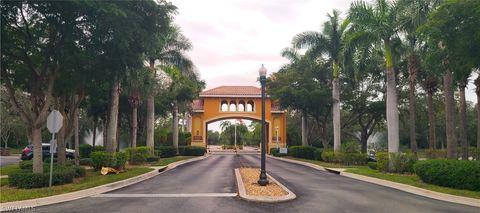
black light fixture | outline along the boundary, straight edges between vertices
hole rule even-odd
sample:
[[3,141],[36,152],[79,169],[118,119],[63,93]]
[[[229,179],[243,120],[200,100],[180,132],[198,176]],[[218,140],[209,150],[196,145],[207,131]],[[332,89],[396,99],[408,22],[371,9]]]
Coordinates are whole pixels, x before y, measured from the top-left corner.
[[265,120],[265,101],[266,97],[265,92],[266,77],[267,71],[263,64],[259,70],[260,80],[259,78],[261,85],[261,99],[262,97],[261,114],[262,118],[261,123],[262,128],[261,129],[261,169],[260,176],[258,182],[258,184],[262,186],[266,186],[268,183],[266,172],[266,167],[265,163],[266,159],[266,148],[265,133],[266,129]]

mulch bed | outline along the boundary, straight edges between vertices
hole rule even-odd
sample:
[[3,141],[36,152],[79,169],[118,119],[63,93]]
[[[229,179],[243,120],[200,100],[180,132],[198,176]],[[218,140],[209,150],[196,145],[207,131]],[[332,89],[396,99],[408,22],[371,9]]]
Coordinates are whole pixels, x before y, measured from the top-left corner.
[[283,196],[289,194],[285,190],[269,178],[268,177],[269,182],[270,183],[265,186],[260,186],[257,182],[259,178],[260,172],[261,171],[257,168],[240,168],[240,173],[242,177],[242,180],[245,186],[247,195],[256,196]]

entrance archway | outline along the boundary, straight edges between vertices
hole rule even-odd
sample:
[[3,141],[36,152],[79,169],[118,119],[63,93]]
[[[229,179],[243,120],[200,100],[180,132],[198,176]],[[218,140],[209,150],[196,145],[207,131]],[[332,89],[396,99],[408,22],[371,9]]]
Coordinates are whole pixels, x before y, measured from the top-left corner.
[[[201,92],[198,100],[194,100],[192,104],[192,113],[190,117],[189,127],[192,134],[191,141],[191,146],[198,146],[207,147],[207,124],[215,121],[229,119],[247,119],[261,121],[261,92],[260,88],[251,86],[221,86]],[[286,147],[286,118],[285,111],[279,109],[279,108],[267,95],[265,109],[266,112],[265,116],[267,125],[266,137],[267,145],[267,153],[270,147],[276,147],[277,137],[278,139],[279,147]]]

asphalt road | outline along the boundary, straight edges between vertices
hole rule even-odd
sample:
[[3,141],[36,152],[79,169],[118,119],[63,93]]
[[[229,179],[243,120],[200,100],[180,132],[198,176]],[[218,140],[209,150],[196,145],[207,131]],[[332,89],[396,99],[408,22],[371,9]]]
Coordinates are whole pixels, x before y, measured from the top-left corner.
[[0,167],[6,166],[9,165],[18,163],[18,162],[22,160],[20,160],[20,156],[17,155],[13,156],[0,156]]
[[271,204],[248,202],[235,197],[192,197],[208,193],[218,193],[218,195],[227,195],[236,192],[236,187],[233,169],[239,167],[258,167],[260,162],[259,155],[247,154],[237,156],[230,154],[215,154],[203,160],[179,166],[149,180],[102,195],[105,196],[121,196],[119,197],[94,197],[48,206],[36,208],[36,212],[171,212],[193,212],[197,213],[210,212],[290,212],[386,212],[390,213],[401,212],[450,212],[454,213],[469,212],[479,213],[480,209],[473,207],[436,200],[373,184],[368,183],[299,165],[267,158],[267,172],[285,185],[297,195],[297,199],[283,203]]

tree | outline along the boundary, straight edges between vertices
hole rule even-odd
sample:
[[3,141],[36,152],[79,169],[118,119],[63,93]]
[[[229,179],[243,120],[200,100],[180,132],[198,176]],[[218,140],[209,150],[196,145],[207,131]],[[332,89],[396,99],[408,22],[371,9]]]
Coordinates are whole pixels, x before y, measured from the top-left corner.
[[[442,63],[444,70],[444,83],[447,145],[448,155],[449,158],[456,158],[456,150],[457,144],[455,132],[455,101],[453,95],[453,81],[455,80],[459,83],[460,101],[460,127],[466,127],[466,117],[465,113],[466,103],[464,96],[465,85],[465,81],[470,75],[474,68],[480,67],[480,33],[476,29],[480,24],[480,2],[476,1],[446,1],[435,11],[430,15],[428,20],[420,31],[427,35],[431,44],[439,46],[439,52],[435,58]],[[461,130],[459,137],[462,147],[462,158],[466,160],[468,153],[468,148],[466,131]]]
[[373,6],[362,1],[352,3],[348,15],[348,19],[352,24],[351,29],[353,32],[348,39],[349,45],[354,45],[361,42],[373,43],[382,42],[383,46],[386,68],[387,89],[386,96],[386,111],[388,134],[388,152],[395,153],[399,152],[399,130],[398,107],[396,83],[396,75],[394,67],[394,57],[392,49],[392,39],[394,39],[399,29],[397,10],[397,6],[391,2],[384,0],[376,0]]
[[477,102],[476,106],[477,114],[477,148],[480,148],[480,100],[480,74],[478,74],[478,76],[474,83],[475,83],[476,87]]
[[415,93],[416,89],[416,80],[421,68],[418,53],[421,43],[418,36],[417,29],[426,22],[429,13],[435,8],[438,3],[438,0],[402,0],[397,2],[401,11],[399,19],[402,31],[406,33],[406,38],[408,46],[408,70],[409,76],[408,80],[409,84],[409,117],[410,139],[410,147],[413,153],[417,153],[416,128],[416,118],[415,114],[416,108],[415,101],[416,103],[416,97]]
[[[341,68],[340,58],[342,57],[343,46],[344,46],[342,39],[346,25],[341,25],[339,16],[340,12],[337,10],[333,10],[331,14],[326,14],[329,20],[323,24],[323,31],[322,33],[310,31],[304,32],[297,35],[293,38],[292,43],[296,48],[309,48],[310,53],[319,58],[323,58],[323,55],[328,55],[328,63],[331,63],[332,71],[332,102],[334,145],[334,151],[339,151],[341,143],[341,133],[340,110],[340,91],[339,76]],[[302,125],[306,125],[305,123],[306,119],[303,119]]]
[[[81,41],[85,34],[75,33],[84,31],[86,26],[81,24],[81,17],[86,15],[87,11],[76,2],[47,2],[9,1],[1,1],[2,38],[1,42],[2,48],[1,57],[2,61],[1,74],[3,79],[2,83],[5,87],[11,104],[31,130],[32,140],[34,148],[33,173],[43,173],[42,158],[41,129],[44,124],[53,99],[54,84],[57,76],[66,68],[73,50],[78,49],[74,42]],[[30,103],[26,106],[20,102],[15,94],[15,90],[20,90],[29,96]]]
[[[150,68],[155,75],[157,75],[157,71],[155,68],[155,64],[157,60],[162,66],[176,66],[182,69],[190,69],[193,65],[190,60],[186,57],[184,53],[192,48],[190,41],[181,33],[179,28],[169,23],[168,27],[163,32],[156,35],[152,41],[151,48],[147,52],[147,58]],[[154,146],[154,122],[155,118],[154,99],[154,95],[149,95],[147,101],[147,146],[152,147]],[[173,12],[177,8],[172,5],[168,5],[169,10]]]

